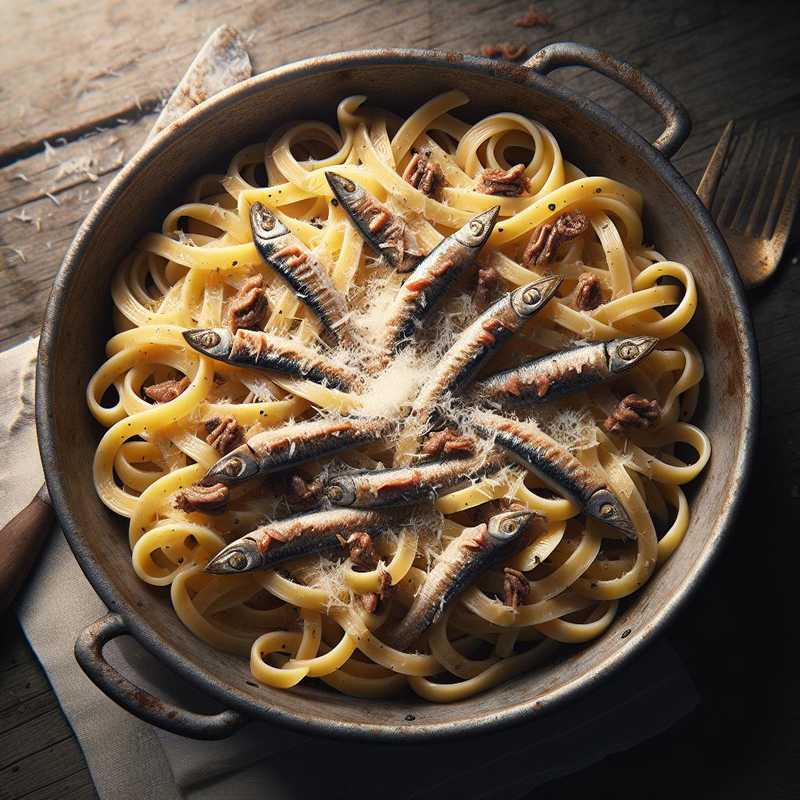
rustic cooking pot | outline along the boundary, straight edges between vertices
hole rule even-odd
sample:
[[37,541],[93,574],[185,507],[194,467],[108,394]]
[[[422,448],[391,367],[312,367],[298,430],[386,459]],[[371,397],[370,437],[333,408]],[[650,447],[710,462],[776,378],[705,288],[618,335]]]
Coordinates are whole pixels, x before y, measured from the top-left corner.
[[[267,72],[228,90],[194,110],[143,148],[107,188],[77,233],[54,284],[40,343],[36,403],[37,428],[47,483],[68,540],[84,572],[111,611],[84,632],[76,644],[76,656],[89,676],[102,690],[137,716],[171,731],[199,738],[221,738],[253,718],[280,723],[305,732],[374,740],[415,741],[488,731],[540,715],[590,689],[649,643],[698,583],[734,521],[753,451],[757,404],[756,349],[739,279],[720,233],[691,189],[667,160],[689,135],[686,112],[664,90],[629,65],[579,44],[549,45],[522,66],[451,53],[404,50],[361,51],[310,59]],[[606,175],[639,189],[645,197],[645,229],[661,251],[692,266],[702,300],[691,331],[706,358],[706,372],[698,420],[713,444],[713,460],[692,491],[692,522],[682,546],[625,608],[605,635],[581,649],[569,649],[558,662],[519,676],[483,694],[451,705],[429,704],[411,695],[393,700],[359,700],[310,683],[287,692],[254,684],[246,660],[212,649],[182,625],[171,608],[167,592],[141,583],[131,568],[125,521],[108,511],[96,496],[90,467],[101,431],[85,407],[85,385],[104,357],[104,345],[111,332],[110,282],[114,268],[144,232],[155,229],[192,179],[289,120],[328,114],[345,95],[361,94],[396,111],[407,111],[448,89],[461,89],[471,97],[468,114],[479,116],[505,109],[540,119],[556,135],[567,157],[590,173]],[[133,686],[101,657],[103,643],[128,632],[162,661],[229,710],[206,716],[169,705]],[[630,89],[662,115],[666,129],[653,145],[594,103],[549,81],[546,75],[556,67],[579,65],[605,74]]]

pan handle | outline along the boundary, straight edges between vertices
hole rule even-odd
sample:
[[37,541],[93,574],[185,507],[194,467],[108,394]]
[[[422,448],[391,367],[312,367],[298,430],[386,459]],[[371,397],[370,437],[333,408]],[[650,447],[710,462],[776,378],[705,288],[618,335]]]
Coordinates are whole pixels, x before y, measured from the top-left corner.
[[93,623],[82,632],[75,643],[75,655],[79,664],[89,678],[105,694],[135,716],[164,730],[190,738],[209,740],[226,738],[234,733],[249,720],[234,710],[228,710],[212,715],[203,715],[180,708],[158,698],[134,685],[105,660],[102,651],[105,644],[116,637],[130,633],[121,615],[112,612]]
[[583,66],[600,73],[620,84],[635,94],[661,115],[665,123],[665,129],[653,144],[667,159],[674,155],[688,137],[691,129],[691,122],[687,111],[676,99],[659,84],[635,67],[604,52],[588,46],[571,42],[548,44],[523,64],[544,76],[561,67],[574,66]]

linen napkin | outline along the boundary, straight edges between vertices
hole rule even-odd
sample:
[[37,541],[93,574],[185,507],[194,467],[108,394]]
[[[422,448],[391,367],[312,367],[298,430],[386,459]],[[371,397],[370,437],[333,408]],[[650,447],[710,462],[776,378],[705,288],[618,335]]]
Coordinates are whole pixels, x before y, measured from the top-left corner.
[[[227,740],[216,742],[193,741],[154,729],[116,706],[84,676],[73,656],[73,643],[83,628],[107,612],[81,571],[59,528],[48,542],[16,608],[20,623],[47,675],[82,748],[101,800],[140,800],[144,798],[206,800],[213,798],[292,800],[299,797],[354,798],[379,796],[383,799],[435,800],[459,795],[480,800],[515,800],[542,783],[581,769],[666,730],[697,706],[698,694],[676,653],[662,639],[653,643],[646,652],[589,695],[549,716],[509,730],[469,739],[421,746],[375,745],[325,740],[298,734],[266,723],[252,723]],[[0,472],[0,526],[26,504],[42,480],[33,419],[33,385],[37,339],[0,354],[0,447],[5,455]],[[138,685],[168,699],[216,710],[216,703],[204,699],[129,637],[112,641],[104,651],[109,661]]]

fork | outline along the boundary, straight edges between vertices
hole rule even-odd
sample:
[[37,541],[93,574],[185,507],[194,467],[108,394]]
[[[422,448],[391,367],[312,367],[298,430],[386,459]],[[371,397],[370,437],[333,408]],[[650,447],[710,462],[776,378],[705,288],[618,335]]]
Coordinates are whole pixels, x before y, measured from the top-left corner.
[[731,251],[743,282],[748,287],[760,285],[775,272],[783,254],[800,197],[800,144],[795,136],[785,140],[773,135],[766,124],[752,123],[742,134],[736,135],[732,120],[727,125],[712,155],[697,189],[697,195],[712,214]]

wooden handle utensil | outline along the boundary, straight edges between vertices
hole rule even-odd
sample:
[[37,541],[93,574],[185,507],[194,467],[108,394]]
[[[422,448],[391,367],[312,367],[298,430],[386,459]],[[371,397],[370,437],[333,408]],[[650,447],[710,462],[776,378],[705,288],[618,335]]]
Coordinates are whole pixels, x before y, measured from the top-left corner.
[[55,522],[55,514],[51,504],[47,488],[43,485],[29,504],[0,530],[0,616],[9,607],[36,560],[45,541]]

